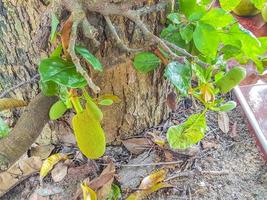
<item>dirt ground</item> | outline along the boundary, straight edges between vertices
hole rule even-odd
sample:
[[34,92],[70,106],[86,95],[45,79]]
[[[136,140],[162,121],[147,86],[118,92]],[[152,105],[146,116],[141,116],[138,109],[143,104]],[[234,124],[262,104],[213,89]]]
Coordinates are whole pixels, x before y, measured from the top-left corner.
[[[137,188],[143,178],[157,168],[169,168],[168,178],[169,182],[175,187],[160,190],[146,198],[156,200],[165,199],[169,200],[184,199],[209,200],[262,200],[267,199],[267,167],[259,152],[251,135],[248,130],[246,121],[243,116],[240,105],[236,109],[228,113],[230,120],[230,132],[224,133],[219,129],[218,124],[217,113],[211,112],[207,113],[208,130],[205,139],[197,145],[188,151],[182,152],[176,152],[168,156],[165,151],[154,146],[137,155],[133,155],[121,144],[107,147],[106,158],[95,162],[88,162],[81,156],[77,166],[68,169],[68,173],[64,180],[58,183],[54,183],[50,176],[45,178],[43,188],[47,188],[47,193],[52,190],[53,195],[44,197],[37,195],[39,186],[39,178],[37,174],[28,178],[4,195],[0,200],[33,200],[62,199],[66,200],[73,199],[81,181],[87,177],[94,177],[102,171],[103,167],[103,163],[108,156],[113,161],[117,167],[116,171],[117,175],[116,182],[122,189],[123,199],[126,199],[128,190]],[[170,119],[159,126],[150,129],[141,134],[140,137],[147,136],[148,132],[156,132],[164,136],[168,127],[172,125],[184,121],[193,111],[193,107],[189,105],[187,101],[181,101],[176,112],[172,113]],[[149,165],[149,163],[165,162],[170,160],[173,161],[181,160],[181,163],[174,165]],[[233,126],[236,126],[236,131],[233,131]]]

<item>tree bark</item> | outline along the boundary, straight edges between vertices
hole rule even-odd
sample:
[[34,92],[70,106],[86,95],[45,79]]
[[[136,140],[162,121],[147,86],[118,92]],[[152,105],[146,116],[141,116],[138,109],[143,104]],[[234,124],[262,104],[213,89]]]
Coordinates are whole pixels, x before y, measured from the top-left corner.
[[[139,133],[145,129],[158,124],[168,117],[168,110],[165,101],[167,95],[171,89],[167,81],[164,80],[162,67],[148,74],[141,74],[135,71],[132,65],[132,57],[123,52],[116,47],[102,18],[87,17],[92,18],[100,31],[100,38],[101,44],[100,49],[92,49],[89,41],[81,39],[81,43],[86,44],[89,49],[93,51],[102,62],[105,68],[104,72],[100,74],[92,73],[93,78],[100,88],[102,94],[111,93],[120,97],[122,103],[103,108],[104,112],[103,126],[107,135],[107,140],[112,141]],[[40,50],[33,41],[36,33],[42,23],[41,18],[46,9],[40,0],[0,0],[0,91],[10,87],[28,79],[37,73],[37,66],[41,57],[47,54],[46,52],[40,53]],[[116,24],[120,36],[133,47],[137,47],[144,42],[141,31],[135,29],[135,24],[121,17],[116,17],[112,19]],[[38,84],[32,84],[9,93],[11,97],[30,99],[38,93]],[[161,13],[153,13],[143,19],[146,23],[151,24],[150,28],[155,33],[159,33],[160,27]],[[42,32],[44,38],[49,36],[44,32]]]

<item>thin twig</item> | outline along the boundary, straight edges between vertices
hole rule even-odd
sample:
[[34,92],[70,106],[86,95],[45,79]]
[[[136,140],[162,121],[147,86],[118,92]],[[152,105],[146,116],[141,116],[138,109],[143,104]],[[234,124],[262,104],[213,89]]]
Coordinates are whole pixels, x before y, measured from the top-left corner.
[[194,170],[196,171],[184,171],[174,175],[165,180],[166,181],[168,181],[176,178],[185,177],[194,177],[196,175],[212,175],[216,176],[225,175],[229,174],[229,171],[225,170],[219,171],[200,171]]
[[35,75],[30,79],[22,82],[6,90],[2,93],[0,94],[0,98],[3,98],[10,93],[10,92],[15,90],[26,84],[32,83],[36,81],[37,81],[40,76],[41,75],[37,74]]
[[118,34],[115,27],[114,26],[111,21],[109,16],[104,16],[104,17],[111,32],[119,47],[123,50],[129,52],[134,52],[142,50],[143,49],[132,49],[128,47],[128,46],[124,44],[118,35]]
[[68,51],[71,57],[72,61],[76,67],[77,72],[78,72],[84,77],[87,82],[88,86],[92,89],[94,93],[98,93],[100,92],[100,88],[94,84],[94,83],[91,78],[88,74],[86,70],[81,66],[80,61],[75,52],[75,47],[76,43],[77,33],[78,26],[83,19],[85,18],[85,14],[80,12],[76,12],[78,13],[72,13],[73,15],[73,22],[71,34],[70,38]]
[[[164,162],[152,163],[136,164],[114,164],[117,165],[119,167],[139,167],[152,166],[167,165],[173,165],[182,163],[185,161],[173,161],[171,162]],[[107,164],[103,164],[101,165],[105,165]]]

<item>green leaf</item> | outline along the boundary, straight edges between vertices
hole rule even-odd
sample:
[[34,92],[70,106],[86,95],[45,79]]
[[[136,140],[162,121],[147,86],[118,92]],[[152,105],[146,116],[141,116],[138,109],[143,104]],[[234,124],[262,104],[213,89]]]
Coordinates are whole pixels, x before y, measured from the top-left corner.
[[198,22],[195,30],[193,34],[194,43],[197,49],[203,54],[209,58],[215,59],[214,58],[216,57],[217,51],[219,44],[219,36],[215,29],[210,25]]
[[102,72],[103,70],[102,64],[100,62],[96,57],[89,52],[86,48],[77,46],[75,48],[76,52],[80,54],[88,63],[92,65],[92,66],[95,70],[100,71]]
[[181,64],[181,63],[175,61],[168,64],[165,70],[165,74],[164,74],[171,82],[181,93],[182,95],[186,96],[188,95],[188,91],[191,86],[192,71],[191,68],[190,64],[187,62],[185,64]]
[[222,9],[218,8],[214,8],[207,12],[201,19],[202,22],[206,24],[208,24],[216,28],[225,27],[230,24],[234,22],[236,22],[235,21],[232,15],[226,12]]
[[160,37],[182,48],[186,48],[186,46],[185,42],[182,38],[179,30],[179,27],[172,24],[168,25],[165,29],[163,29],[160,35]]
[[54,82],[50,81],[45,82],[41,80],[40,79],[39,84],[40,88],[42,92],[45,96],[54,96],[58,94],[59,90],[58,84]]
[[235,67],[229,71],[221,78],[216,82],[215,83],[219,89],[220,89],[222,93],[226,93],[228,92],[241,82],[246,76],[246,70],[244,68],[240,67]]
[[181,23],[180,20],[180,14],[178,13],[171,13],[167,16],[167,20],[168,18],[172,23],[176,24],[180,24]]
[[6,137],[9,133],[10,130],[8,126],[0,116],[0,138],[2,138]]
[[194,12],[194,9],[197,4],[197,1],[195,0],[180,0],[179,3],[180,8],[179,6],[180,11],[188,17]]
[[65,105],[63,101],[60,100],[58,101],[52,105],[49,112],[49,116],[51,120],[56,120],[63,116],[66,111],[67,111],[67,107]]
[[55,39],[57,28],[58,24],[59,26],[59,21],[57,17],[54,13],[52,13],[51,26],[50,40],[52,43]]
[[117,200],[121,198],[122,196],[121,191],[119,187],[120,186],[115,185],[117,184],[112,184],[111,192],[110,192],[108,197],[107,200]]
[[61,44],[57,46],[55,50],[51,53],[50,58],[60,58],[63,48]]
[[140,53],[135,56],[133,64],[137,71],[141,72],[142,73],[147,73],[157,68],[161,62],[161,61],[157,56],[150,52],[143,52],[141,53]]
[[170,127],[167,132],[167,139],[171,148],[176,149],[183,149],[188,148],[200,141],[200,140],[204,138],[207,126],[205,117],[204,113],[200,113],[202,114],[194,114],[189,117],[185,122],[179,125]]
[[104,99],[99,102],[97,103],[100,105],[105,106],[109,106],[113,104],[114,103],[112,99]]
[[227,11],[231,11],[232,10],[237,6],[238,6],[238,4],[242,1],[240,0],[220,0],[220,4],[223,9]]
[[41,61],[39,68],[39,72],[41,77],[42,82],[52,81],[61,85],[63,85],[72,88],[82,88],[87,85],[87,83],[83,76],[76,71],[76,66],[72,63],[59,58],[49,58]]
[[206,77],[205,69],[196,64],[194,64],[193,66],[192,64],[192,69],[198,79],[200,83],[205,83],[207,82]]
[[78,146],[82,153],[88,158],[93,159],[97,159],[102,156],[105,152],[105,148],[106,144],[105,139],[105,135],[103,129],[102,129],[99,121],[98,121],[87,109],[82,112],[77,114],[73,117],[72,122],[73,128]]
[[227,112],[232,110],[237,107],[235,106],[237,105],[236,102],[232,101],[230,101],[226,102],[226,103],[222,105],[215,109],[219,109],[215,111],[218,111]]
[[193,38],[194,26],[191,24],[189,24],[184,27],[181,26],[180,28],[180,32],[182,39],[186,41],[186,43],[189,43]]

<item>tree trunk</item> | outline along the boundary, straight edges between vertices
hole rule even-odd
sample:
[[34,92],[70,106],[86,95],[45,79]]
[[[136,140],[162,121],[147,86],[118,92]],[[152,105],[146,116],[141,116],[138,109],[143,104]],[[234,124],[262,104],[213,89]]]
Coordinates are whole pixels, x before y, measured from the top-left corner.
[[[145,129],[158,124],[169,116],[165,101],[166,95],[170,90],[169,84],[164,79],[162,75],[163,70],[160,68],[148,74],[141,74],[135,71],[132,65],[131,57],[122,52],[114,45],[115,43],[110,37],[109,32],[102,18],[96,18],[94,21],[103,26],[99,27],[101,38],[101,44],[100,49],[94,51],[104,65],[105,71],[100,74],[92,74],[93,78],[101,89],[101,93],[111,93],[120,97],[122,103],[104,108],[104,116],[103,125],[109,141],[139,133]],[[40,0],[0,0],[0,89],[4,90],[9,87],[29,79],[37,72],[37,65],[41,57],[39,49],[33,41],[40,24],[41,16],[45,11],[45,7]],[[134,24],[120,17],[115,17],[112,21],[116,22],[116,27],[121,36],[134,47],[143,42],[142,36],[140,31],[135,29]],[[37,84],[32,84],[25,87],[17,89],[9,94],[18,98],[30,99],[38,93],[38,88]],[[160,29],[159,21],[162,15],[154,13],[142,19],[147,23],[153,25],[149,27],[154,33],[158,33]],[[87,40],[80,41],[85,44],[91,49]],[[47,38],[47,34],[43,36]]]

